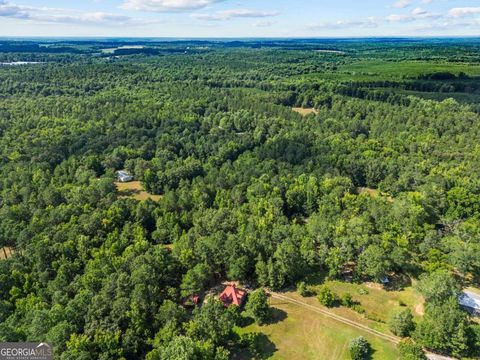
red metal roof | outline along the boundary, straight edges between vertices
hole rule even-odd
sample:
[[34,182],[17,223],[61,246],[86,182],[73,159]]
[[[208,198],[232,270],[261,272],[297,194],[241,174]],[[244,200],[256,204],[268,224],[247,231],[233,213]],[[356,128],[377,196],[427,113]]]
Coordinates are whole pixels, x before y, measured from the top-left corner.
[[237,306],[241,306],[245,298],[246,293],[244,290],[238,289],[234,284],[232,285],[228,285],[221,294],[220,299],[224,304],[226,306],[233,304]]

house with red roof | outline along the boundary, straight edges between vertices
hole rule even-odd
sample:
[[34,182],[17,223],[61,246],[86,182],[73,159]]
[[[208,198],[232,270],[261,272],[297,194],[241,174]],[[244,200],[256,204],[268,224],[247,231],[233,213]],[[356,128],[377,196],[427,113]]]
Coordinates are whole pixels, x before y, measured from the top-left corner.
[[235,284],[230,284],[232,285],[228,285],[220,295],[219,299],[224,303],[225,307],[227,307],[233,304],[237,306],[242,306],[246,298],[246,291],[237,288]]

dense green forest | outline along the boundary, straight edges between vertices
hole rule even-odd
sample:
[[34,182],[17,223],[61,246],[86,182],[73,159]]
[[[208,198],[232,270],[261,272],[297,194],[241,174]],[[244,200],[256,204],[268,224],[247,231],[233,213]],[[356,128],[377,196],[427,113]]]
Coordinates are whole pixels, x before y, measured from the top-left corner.
[[[353,268],[355,281],[379,281],[388,274],[417,279],[427,302],[424,317],[411,335],[416,344],[441,353],[470,358],[480,357],[480,325],[458,306],[456,297],[463,286],[478,286],[480,269],[480,41],[476,39],[410,40],[366,40],[240,41],[138,42],[105,41],[0,41],[0,63],[31,61],[35,64],[0,65],[0,246],[14,249],[14,255],[0,262],[0,341],[50,341],[60,359],[227,359],[247,342],[232,331],[239,318],[237,311],[213,300],[193,310],[182,306],[182,300],[228,279],[277,290],[292,286],[314,272],[324,273],[330,278],[340,278],[346,266]],[[128,169],[149,193],[163,196],[160,201],[139,201],[119,196],[115,184],[115,170]],[[315,108],[315,113],[303,117],[291,107]]]

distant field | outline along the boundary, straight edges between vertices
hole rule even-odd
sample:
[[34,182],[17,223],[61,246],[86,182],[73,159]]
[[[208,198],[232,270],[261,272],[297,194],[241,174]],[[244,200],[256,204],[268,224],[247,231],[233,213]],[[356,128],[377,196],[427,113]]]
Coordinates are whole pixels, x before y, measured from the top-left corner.
[[312,108],[307,108],[296,107],[292,108],[293,111],[298,113],[303,116],[306,116],[312,114],[318,114],[318,112],[316,109]]
[[396,90],[399,92],[407,95],[411,95],[419,97],[430,100],[442,101],[448,98],[452,98],[461,103],[478,104],[480,103],[480,94],[476,94],[457,92],[437,93],[439,92],[424,92],[416,91],[400,90]]
[[4,248],[0,248],[0,260],[1,260],[7,259],[12,256],[14,252],[13,248],[9,247],[2,247]]
[[144,201],[150,199],[157,202],[161,199],[161,195],[152,195],[145,191],[141,182],[137,181],[133,181],[126,183],[116,182],[115,184],[120,195],[120,197],[127,198],[131,198],[140,201]]
[[416,76],[424,74],[439,72],[449,72],[457,75],[461,72],[471,76],[480,76],[480,65],[476,64],[465,64],[457,63],[435,62],[411,61],[396,62],[377,61],[361,61],[341,67],[340,70],[353,72],[361,75],[372,76],[393,77]]
[[399,79],[416,77],[423,74],[428,74],[438,72],[449,72],[457,75],[462,72],[470,76],[480,76],[480,65],[476,64],[452,63],[424,61],[407,61],[393,62],[377,60],[365,60],[339,66],[336,72],[316,73],[309,74],[302,77],[307,78],[322,78],[343,81],[363,81],[386,80],[399,80]]
[[[275,348],[271,359],[279,359],[288,360],[292,359],[313,360],[323,359],[328,360],[345,360],[350,359],[348,351],[348,344],[351,339],[360,336],[364,336],[372,346],[373,352],[371,359],[386,360],[394,360],[398,358],[398,353],[394,344],[358,329],[344,324],[320,314],[308,310],[300,306],[276,299],[270,299],[271,305],[276,308],[277,322],[273,324],[260,327],[254,324],[238,330],[239,333],[252,332],[261,332],[268,336]],[[233,359],[246,359],[248,357],[240,355]]]

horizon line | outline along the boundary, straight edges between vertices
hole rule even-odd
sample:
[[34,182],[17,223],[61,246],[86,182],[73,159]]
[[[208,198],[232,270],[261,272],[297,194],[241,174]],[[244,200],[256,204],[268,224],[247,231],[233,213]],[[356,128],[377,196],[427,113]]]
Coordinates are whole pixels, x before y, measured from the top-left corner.
[[102,35],[85,36],[77,35],[73,36],[69,36],[19,35],[0,35],[0,39],[164,39],[187,40],[261,40],[317,40],[340,39],[451,39],[474,38],[480,39],[480,35],[433,35],[415,36],[409,35],[379,36],[375,35],[369,36],[328,36],[324,37],[318,36],[313,37],[291,36],[270,36],[266,37],[256,36],[227,36],[219,37],[215,36],[209,37],[201,37],[169,36],[100,36]]

